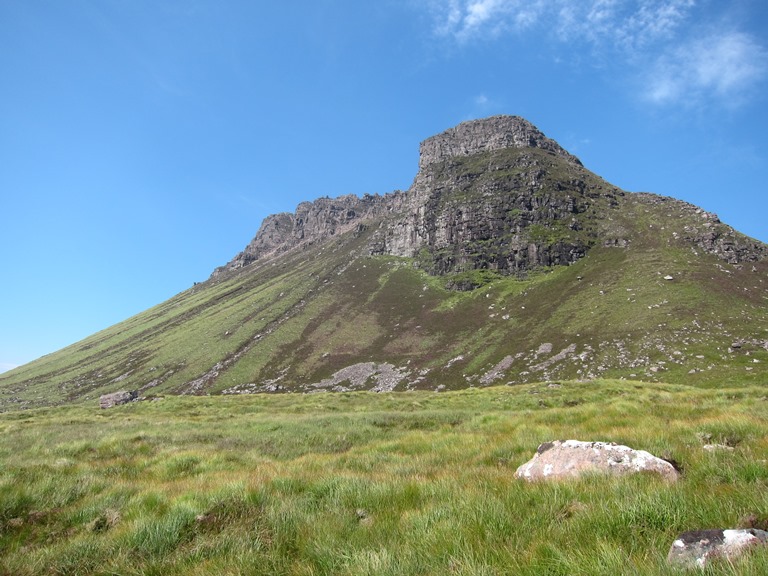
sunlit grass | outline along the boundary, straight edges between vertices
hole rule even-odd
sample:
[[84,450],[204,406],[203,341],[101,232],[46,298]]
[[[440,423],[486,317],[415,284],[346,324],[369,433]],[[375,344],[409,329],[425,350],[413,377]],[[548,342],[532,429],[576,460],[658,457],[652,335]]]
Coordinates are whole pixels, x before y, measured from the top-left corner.
[[[0,574],[674,574],[664,560],[675,535],[689,529],[738,526],[749,514],[764,522],[768,503],[768,405],[763,387],[711,390],[635,382],[599,381],[586,383],[564,382],[446,393],[293,395],[228,397],[174,397],[102,411],[85,406],[0,414]],[[516,467],[529,459],[540,442],[559,438],[616,441],[673,459],[681,465],[684,477],[673,486],[647,475],[619,479],[596,477],[555,484],[529,484],[512,478]],[[746,557],[736,568],[715,565],[711,574],[765,574],[768,553]],[[718,443],[733,449],[703,450],[704,443]]]

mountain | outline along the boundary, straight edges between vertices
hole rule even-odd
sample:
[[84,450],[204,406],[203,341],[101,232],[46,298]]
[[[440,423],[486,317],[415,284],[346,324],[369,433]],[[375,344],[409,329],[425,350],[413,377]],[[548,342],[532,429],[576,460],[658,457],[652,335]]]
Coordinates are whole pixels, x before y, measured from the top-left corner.
[[521,117],[498,116],[461,124],[421,143],[418,173],[409,189],[388,194],[324,198],[300,204],[294,212],[268,216],[246,248],[203,282],[146,312],[0,377],[0,410],[94,399],[103,392],[138,389],[140,395],[371,390],[445,389],[559,379],[628,378],[716,386],[724,381],[764,382],[768,355],[768,246],[736,231],[705,210],[673,198],[623,191],[584,168],[580,161]]

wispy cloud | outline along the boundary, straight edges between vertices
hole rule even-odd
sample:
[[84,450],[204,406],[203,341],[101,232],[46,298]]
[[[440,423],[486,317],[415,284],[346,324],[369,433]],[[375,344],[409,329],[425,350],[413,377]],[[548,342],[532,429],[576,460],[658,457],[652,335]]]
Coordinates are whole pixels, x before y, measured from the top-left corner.
[[656,104],[685,103],[696,104],[706,97],[713,97],[727,104],[738,105],[754,86],[766,77],[768,69],[768,53],[755,39],[743,32],[713,32],[703,37],[693,39],[679,46],[669,54],[659,57],[650,71],[645,94],[648,99]]
[[694,5],[694,0],[593,0],[579,3],[555,1],[560,7],[559,29],[562,36],[567,39],[582,39],[602,48],[609,47],[623,51],[628,55],[633,55],[636,51],[645,49],[653,43],[671,38],[688,17]]
[[486,116],[494,112],[497,107],[497,103],[493,99],[488,97],[485,93],[479,93],[471,99],[471,101],[468,105],[469,112],[465,115],[464,119],[467,120],[474,119]]
[[695,4],[694,0],[583,0],[578,2],[571,0],[431,0],[430,6],[435,20],[435,32],[441,36],[450,36],[461,42],[502,32],[522,32],[540,25],[556,31],[561,40],[581,39],[596,43],[608,42],[627,48],[639,47],[655,39],[669,35],[684,21]]
[[548,42],[554,45],[587,48],[600,59],[618,63],[623,72],[642,82],[644,100],[656,105],[701,104],[708,100],[737,106],[768,73],[768,60],[764,46],[753,36],[720,23],[702,22],[701,6],[694,0],[430,0],[429,4],[434,24],[433,32],[439,37],[464,45],[480,39],[497,38],[512,34],[524,38],[526,34],[535,35],[536,42]]
[[541,14],[540,5],[546,4],[540,0],[532,0],[526,3],[515,0],[433,0],[429,3],[435,23],[435,31],[437,35],[451,37],[462,43],[469,41],[479,36],[496,35],[512,29],[522,29],[534,24],[539,20]]

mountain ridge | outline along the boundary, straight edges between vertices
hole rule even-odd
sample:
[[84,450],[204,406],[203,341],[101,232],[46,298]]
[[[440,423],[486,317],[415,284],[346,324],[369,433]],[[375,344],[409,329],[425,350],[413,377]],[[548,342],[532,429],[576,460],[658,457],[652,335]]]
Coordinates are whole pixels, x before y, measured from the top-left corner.
[[[327,197],[299,204],[294,213],[282,213],[268,216],[249,245],[230,262],[214,271],[213,279],[228,270],[239,269],[260,258],[281,253],[296,246],[317,241],[364,226],[364,222],[386,218],[402,212],[402,217],[391,222],[389,228],[376,236],[369,254],[415,257],[420,249],[442,250],[461,242],[500,240],[504,235],[514,256],[505,263],[498,253],[502,248],[496,241],[495,259],[470,262],[466,255],[451,255],[460,262],[434,262],[426,267],[440,274],[457,268],[485,268],[525,272],[538,265],[568,264],[583,256],[596,239],[596,234],[569,234],[561,229],[560,246],[555,242],[544,243],[520,232],[528,226],[545,222],[550,229],[555,222],[576,232],[588,224],[579,221],[579,215],[588,209],[589,199],[605,196],[611,206],[617,207],[616,198],[628,193],[607,183],[584,168],[580,161],[526,120],[517,116],[495,116],[489,118],[464,122],[422,142],[419,149],[419,168],[410,189],[379,195]],[[768,253],[762,243],[751,241],[722,224],[717,216],[688,203],[683,204],[706,220],[706,230],[696,232],[689,238],[705,251],[715,253],[732,263],[764,258]],[[503,171],[516,171],[515,177],[502,183],[504,193],[517,192],[517,198],[506,205],[494,202],[469,205],[456,200],[446,211],[445,188],[459,190],[481,174]],[[545,180],[554,163],[547,165],[547,155],[562,159],[569,178],[562,178],[552,186]],[[488,163],[480,169],[462,173],[465,183],[451,173],[481,153]],[[502,224],[479,234],[467,233],[467,228],[476,229],[483,224],[472,213],[473,209],[485,217]],[[499,191],[486,182],[480,196]],[[558,193],[542,197],[539,192],[549,185]],[[520,218],[514,218],[509,211],[517,211]],[[502,194],[495,194],[494,201],[502,200]],[[617,246],[625,240],[617,237]]]
[[560,379],[622,378],[716,386],[726,378],[751,383],[762,381],[768,361],[768,246],[735,231],[706,210],[670,197],[623,191],[583,167],[579,161],[518,116],[470,121],[424,141],[420,148],[420,167],[409,190],[386,194],[324,198],[299,204],[295,212],[268,216],[246,249],[200,284],[138,315],[35,362],[0,375],[0,410],[93,400],[97,395],[118,390],[136,390],[140,395],[371,390],[381,391],[436,390]]

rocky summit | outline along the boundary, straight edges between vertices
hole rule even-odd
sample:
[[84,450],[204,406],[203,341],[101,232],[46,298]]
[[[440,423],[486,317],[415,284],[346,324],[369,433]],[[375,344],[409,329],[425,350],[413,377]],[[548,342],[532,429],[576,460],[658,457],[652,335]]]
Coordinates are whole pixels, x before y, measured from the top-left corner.
[[731,263],[766,259],[766,246],[736,233],[716,217],[692,205],[653,195],[627,194],[584,169],[581,162],[523,118],[512,116],[498,116],[466,122],[420,143],[419,170],[410,189],[387,194],[325,198],[299,204],[294,214],[284,213],[267,217],[252,242],[227,265],[214,271],[213,278],[301,246],[306,247],[344,233],[361,234],[372,227],[366,247],[368,255],[388,255],[417,259],[421,268],[436,275],[459,271],[486,270],[519,275],[543,266],[573,264],[600,240],[606,245],[626,247],[632,239],[622,217],[637,204],[671,203],[668,207],[691,219],[673,239],[692,244]]
[[760,380],[768,363],[768,246],[734,230],[707,210],[672,198],[621,190],[585,168],[580,161],[526,120],[515,116],[498,116],[463,123],[421,142],[418,171],[409,190],[301,202],[294,212],[268,216],[244,250],[201,283],[146,312],[54,354],[0,376],[0,409],[77,401],[120,390],[136,391],[139,395],[374,390],[444,389],[546,380],[609,377],[716,385],[724,379]]

